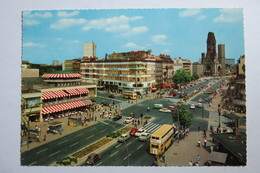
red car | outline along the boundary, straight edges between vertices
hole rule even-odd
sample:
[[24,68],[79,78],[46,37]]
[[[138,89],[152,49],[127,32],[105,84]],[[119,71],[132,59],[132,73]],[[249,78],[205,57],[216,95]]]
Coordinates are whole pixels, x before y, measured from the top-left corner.
[[169,96],[175,96],[177,94],[173,91],[172,90],[169,94]]
[[177,109],[173,106],[168,106],[170,107],[166,107],[167,109],[171,110],[175,110]]
[[129,134],[131,135],[135,135],[135,133],[139,130],[136,128],[132,128]]

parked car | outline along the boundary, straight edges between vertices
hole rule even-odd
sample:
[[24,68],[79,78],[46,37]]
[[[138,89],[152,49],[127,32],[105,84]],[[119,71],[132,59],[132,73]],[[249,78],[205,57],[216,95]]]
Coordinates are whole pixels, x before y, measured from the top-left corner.
[[126,124],[130,123],[135,120],[134,119],[133,117],[126,117],[124,121]]
[[165,108],[163,108],[159,110],[159,112],[163,112],[170,113],[171,111],[172,110]]
[[135,135],[135,133],[139,130],[136,128],[132,128],[129,134],[131,135]]
[[169,106],[165,108],[167,108],[167,109],[171,110],[175,110],[177,109],[173,106]]
[[101,101],[101,105],[105,106],[109,106],[109,103],[103,101],[102,103]]
[[86,161],[86,164],[89,165],[94,165],[97,161],[101,159],[101,155],[94,153],[93,153],[89,155]]
[[190,107],[190,109],[195,109],[195,104],[191,104]]
[[116,97],[112,94],[107,97],[111,98],[115,98]]
[[202,97],[201,99],[200,97],[198,100],[199,103],[202,103],[203,101]]
[[141,128],[135,133],[135,136],[139,136],[137,137],[141,136],[142,133],[146,133],[146,130]]
[[139,141],[146,141],[150,139],[150,134],[148,133],[142,133],[138,138]]
[[118,142],[123,142],[127,141],[130,137],[130,135],[128,134],[123,134],[118,138]]
[[202,108],[203,106],[203,104],[201,103],[199,103],[198,102],[197,107]]
[[155,109],[159,109],[163,108],[163,104],[154,104],[153,108]]
[[117,115],[113,117],[112,120],[115,121],[119,120],[123,117],[121,115]]

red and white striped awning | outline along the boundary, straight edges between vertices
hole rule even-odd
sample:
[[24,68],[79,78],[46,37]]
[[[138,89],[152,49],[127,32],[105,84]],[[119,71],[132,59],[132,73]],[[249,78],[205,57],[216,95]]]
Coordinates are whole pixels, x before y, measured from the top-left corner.
[[57,98],[69,96],[69,94],[68,94],[62,90],[56,90],[58,91],[53,91],[43,92],[42,94],[42,98],[43,100]]
[[72,109],[85,106],[89,104],[86,104],[81,101],[75,101],[73,102],[65,103],[57,105],[44,107],[42,110],[42,114],[48,114],[52,113],[59,112],[66,110]]
[[81,94],[89,93],[89,90],[86,88],[79,88],[77,89],[80,93]]
[[78,78],[82,77],[82,75],[77,73],[67,74],[47,74],[49,73],[42,75],[42,78]]
[[78,90],[74,89],[69,89],[64,91],[68,92],[70,95],[80,95],[81,94]]

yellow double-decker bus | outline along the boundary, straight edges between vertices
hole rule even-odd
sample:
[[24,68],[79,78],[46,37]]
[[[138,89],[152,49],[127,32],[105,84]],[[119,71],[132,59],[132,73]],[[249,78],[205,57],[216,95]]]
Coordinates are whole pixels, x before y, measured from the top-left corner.
[[150,140],[150,153],[156,155],[162,155],[165,151],[171,144],[173,141],[174,132],[174,128],[173,125],[171,125],[165,124],[167,125],[163,125],[151,135]]
[[137,99],[137,95],[136,92],[132,91],[124,91],[122,96],[125,98],[129,99],[133,99],[133,100]]

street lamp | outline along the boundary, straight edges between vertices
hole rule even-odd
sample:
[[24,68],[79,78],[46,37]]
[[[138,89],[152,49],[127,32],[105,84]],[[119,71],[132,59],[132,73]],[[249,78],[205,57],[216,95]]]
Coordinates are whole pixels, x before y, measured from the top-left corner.
[[220,129],[220,121],[221,111],[219,106],[218,110],[219,120],[219,126],[218,126]]

